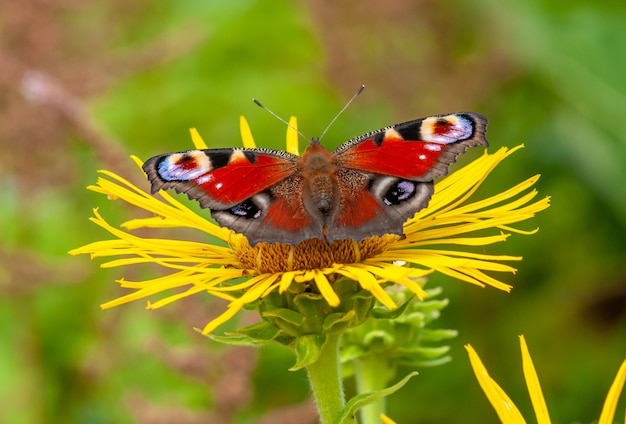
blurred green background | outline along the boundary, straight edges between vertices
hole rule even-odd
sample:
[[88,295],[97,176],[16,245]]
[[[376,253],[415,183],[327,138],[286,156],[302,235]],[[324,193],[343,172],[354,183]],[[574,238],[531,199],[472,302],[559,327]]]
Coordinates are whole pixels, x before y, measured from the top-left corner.
[[[258,145],[282,149],[286,127],[250,102],[254,96],[283,117],[298,116],[300,129],[308,136],[318,135],[360,84],[368,88],[331,129],[323,142],[331,148],[354,136],[393,123],[439,113],[472,110],[488,115],[490,150],[524,143],[527,147],[504,162],[482,191],[492,194],[540,172],[540,194],[552,196],[552,207],[521,227],[541,229],[535,236],[514,235],[503,245],[485,247],[484,252],[524,255],[516,275],[502,277],[515,286],[511,295],[434,276],[451,302],[438,326],[461,331],[452,344],[452,363],[424,370],[389,401],[389,415],[401,423],[440,423],[497,422],[496,416],[474,379],[462,344],[472,343],[493,375],[529,419],[533,416],[522,375],[517,335],[525,334],[555,422],[589,422],[597,419],[607,390],[626,352],[626,4],[622,1],[419,1],[403,0],[347,2],[197,1],[30,1],[0,3],[0,423],[158,423],[173,422],[314,423],[305,374],[287,372],[294,359],[284,348],[226,349],[194,333],[225,306],[200,295],[156,311],[145,311],[143,301],[102,312],[98,305],[122,294],[113,280],[155,275],[155,269],[101,269],[87,257],[68,257],[67,250],[109,236],[87,220],[94,206],[115,223],[136,216],[136,212],[84,189],[104,167],[148,187],[127,157],[130,153],[143,157],[191,147],[188,129],[196,126],[210,147],[240,146],[238,116],[246,115]],[[626,401],[623,395],[617,415],[623,417]],[[481,154],[472,150],[461,163]]]

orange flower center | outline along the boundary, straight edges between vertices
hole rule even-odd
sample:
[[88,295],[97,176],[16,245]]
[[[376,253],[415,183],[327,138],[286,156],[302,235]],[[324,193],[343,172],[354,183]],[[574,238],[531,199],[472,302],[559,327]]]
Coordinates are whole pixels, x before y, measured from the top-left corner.
[[400,236],[394,235],[386,235],[381,237],[375,236],[357,242],[351,239],[335,240],[330,244],[322,239],[313,239],[304,241],[294,246],[289,244],[273,243],[275,244],[259,243],[252,248],[244,237],[236,252],[239,260],[246,268],[256,269],[260,273],[275,273],[289,271],[327,268],[337,263],[342,264],[357,263],[380,254],[385,251],[389,244],[398,240]]

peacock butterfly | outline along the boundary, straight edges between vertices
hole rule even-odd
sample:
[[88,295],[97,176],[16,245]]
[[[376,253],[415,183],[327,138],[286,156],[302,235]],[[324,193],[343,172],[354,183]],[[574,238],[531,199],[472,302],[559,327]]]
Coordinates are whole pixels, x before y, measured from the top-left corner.
[[217,223],[247,237],[252,246],[260,242],[296,244],[309,239],[317,238],[326,240],[351,239],[358,241],[368,237],[389,234],[402,234],[405,221],[427,206],[434,190],[433,179],[447,174],[449,165],[470,146],[489,145],[485,138],[487,119],[478,113],[467,112],[433,116],[387,127],[349,140],[331,152],[322,146],[318,139],[312,139],[302,157],[283,151],[260,148],[226,148],[188,151],[158,155],[146,161],[143,167],[152,186],[152,193],[171,188],[197,201],[204,208],[208,208]]

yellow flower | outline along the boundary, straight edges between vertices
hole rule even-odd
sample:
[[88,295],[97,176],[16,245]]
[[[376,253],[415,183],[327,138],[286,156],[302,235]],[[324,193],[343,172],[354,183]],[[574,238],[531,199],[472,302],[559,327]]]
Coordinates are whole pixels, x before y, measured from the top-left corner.
[[[106,268],[146,263],[158,264],[170,272],[166,275],[145,281],[118,280],[121,286],[134,291],[101,306],[108,308],[175,289],[186,289],[149,303],[146,308],[155,309],[192,294],[203,292],[230,301],[226,311],[204,327],[203,333],[209,333],[230,319],[243,307],[276,291],[283,293],[296,285],[310,285],[321,294],[330,306],[336,307],[341,302],[331,283],[338,277],[346,277],[355,281],[388,308],[395,308],[396,304],[382,287],[388,283],[404,286],[423,299],[425,292],[415,280],[436,271],[479,286],[489,285],[508,292],[512,287],[485,272],[515,272],[515,268],[501,262],[521,260],[518,256],[493,255],[433,247],[442,245],[481,246],[503,241],[509,236],[503,231],[531,234],[536,231],[521,231],[508,226],[532,217],[538,212],[548,207],[548,198],[536,200],[537,191],[531,188],[539,176],[534,176],[497,195],[478,201],[468,202],[469,198],[499,163],[522,146],[513,149],[501,148],[493,154],[488,153],[437,183],[429,205],[406,222],[402,239],[394,235],[374,237],[358,242],[351,240],[338,240],[331,245],[320,240],[309,240],[297,246],[261,243],[252,248],[243,236],[216,225],[204,217],[197,214],[167,193],[160,191],[160,200],[114,173],[102,171],[96,185],[88,189],[128,203],[150,212],[155,216],[130,220],[117,227],[112,225],[95,209],[91,220],[111,234],[113,239],[95,242],[71,251],[70,255],[90,254],[92,258],[118,257],[101,265]],[[190,241],[141,237],[130,232],[139,228],[191,228],[213,237],[223,243],[203,243]],[[297,154],[296,120],[292,118],[292,126],[287,131],[287,150]],[[254,142],[246,121],[242,117],[240,126],[244,147],[254,147]],[[195,147],[203,150],[207,146],[193,128],[191,134]],[[495,230],[497,234],[476,236],[480,230]],[[132,158],[141,168],[141,160]]]
[[[518,409],[512,401],[500,387],[489,375],[486,369],[475,351],[470,345],[466,345],[471,364],[477,379],[480,385],[499,417],[502,423],[511,424],[521,424],[526,422]],[[520,335],[520,342],[522,354],[523,370],[527,386],[538,424],[550,424],[550,418],[535,369],[526,344],[524,337]],[[626,360],[624,360],[607,395],[599,420],[597,424],[612,424],[619,398],[626,380]]]

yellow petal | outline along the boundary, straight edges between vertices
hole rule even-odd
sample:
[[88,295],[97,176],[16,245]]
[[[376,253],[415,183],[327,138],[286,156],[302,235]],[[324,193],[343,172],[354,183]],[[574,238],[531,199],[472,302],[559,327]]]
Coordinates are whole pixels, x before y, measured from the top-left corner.
[[287,152],[297,155],[299,155],[298,137],[299,135],[297,131],[297,118],[294,116],[292,116],[289,121],[289,125],[287,129],[286,138],[286,148]]
[[206,149],[208,148],[206,144],[196,129],[197,128],[192,128],[189,130],[191,135],[192,141],[196,149]]
[[[626,379],[626,360],[624,360],[620,367],[607,395],[598,423],[599,424],[609,424],[613,423],[614,416],[619,398],[623,389]],[[626,424],[626,417],[625,419],[625,424]]]
[[240,116],[240,132],[244,148],[254,148],[256,147],[249,125],[247,121],[244,116]]
[[384,414],[381,414],[380,417],[382,423],[385,424],[396,424],[396,422],[391,419]]
[[464,346],[468,352],[469,358],[476,377],[483,391],[494,408],[501,422],[508,424],[525,424],[523,417],[518,409],[512,401],[495,381],[489,375],[486,369],[472,346],[468,344]]
[[526,383],[538,424],[550,424],[551,422],[548,411],[535,368],[530,355],[528,349],[525,339],[522,334],[520,337],[520,344],[522,356],[523,371],[525,377]]

